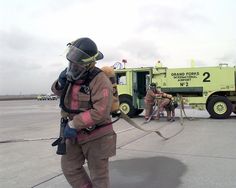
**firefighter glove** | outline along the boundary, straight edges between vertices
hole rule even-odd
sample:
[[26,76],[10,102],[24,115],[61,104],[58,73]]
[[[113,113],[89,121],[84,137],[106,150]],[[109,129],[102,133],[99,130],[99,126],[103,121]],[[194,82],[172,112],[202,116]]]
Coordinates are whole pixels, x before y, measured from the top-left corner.
[[60,74],[58,80],[58,85],[60,90],[64,89],[64,88],[66,84],[67,78],[66,74],[67,72],[67,68],[65,68]]
[[69,121],[64,130],[64,137],[67,138],[76,138],[77,136],[77,131],[74,126],[73,123],[73,121]]

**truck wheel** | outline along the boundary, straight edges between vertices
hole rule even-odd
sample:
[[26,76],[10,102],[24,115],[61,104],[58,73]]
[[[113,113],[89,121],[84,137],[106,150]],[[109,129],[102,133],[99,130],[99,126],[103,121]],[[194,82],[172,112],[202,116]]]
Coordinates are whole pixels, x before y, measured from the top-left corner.
[[130,117],[131,117],[135,116],[135,112],[136,112],[134,107],[132,103],[132,99],[127,97],[120,97],[120,110],[124,113],[128,115]]
[[218,96],[213,98],[208,102],[207,109],[212,118],[217,119],[225,119],[229,117],[232,112],[232,105],[231,103],[226,97],[222,96]]

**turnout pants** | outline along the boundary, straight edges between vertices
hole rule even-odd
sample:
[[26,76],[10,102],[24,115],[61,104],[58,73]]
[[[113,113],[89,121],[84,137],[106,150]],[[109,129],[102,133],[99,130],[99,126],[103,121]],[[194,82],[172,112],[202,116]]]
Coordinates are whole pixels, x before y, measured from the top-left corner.
[[148,119],[152,114],[153,113],[153,109],[154,103],[147,103],[146,101],[145,106],[145,119]]
[[[165,106],[167,106],[169,104],[170,100],[171,99],[165,98],[164,98],[158,101],[158,115],[162,112],[164,111]],[[169,115],[168,113],[167,116]]]
[[[67,154],[62,156],[61,160],[61,164],[62,170],[67,180],[73,188],[110,188],[109,175],[109,160],[108,162],[109,157],[114,156],[116,152],[116,133],[111,133],[102,137],[88,142],[83,144],[77,144],[79,143],[72,144],[71,140],[67,139],[66,144]],[[85,162],[85,158],[87,160],[89,172],[89,176],[86,172],[83,166]]]

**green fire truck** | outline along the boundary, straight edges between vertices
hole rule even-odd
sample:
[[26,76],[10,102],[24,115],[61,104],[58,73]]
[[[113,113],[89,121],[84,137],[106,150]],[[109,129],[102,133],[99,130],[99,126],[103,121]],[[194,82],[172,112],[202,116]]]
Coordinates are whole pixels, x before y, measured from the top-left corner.
[[232,112],[236,114],[236,67],[231,67],[226,64],[219,64],[219,66],[209,67],[172,68],[163,67],[159,63],[154,67],[128,68],[116,68],[115,71],[120,102],[120,108],[123,112],[132,117],[143,112],[144,108],[144,98],[150,83],[154,82],[162,89],[160,90],[174,96],[181,95],[184,99],[185,103],[196,109],[202,110],[206,109],[212,118],[219,119],[224,119],[229,117]]

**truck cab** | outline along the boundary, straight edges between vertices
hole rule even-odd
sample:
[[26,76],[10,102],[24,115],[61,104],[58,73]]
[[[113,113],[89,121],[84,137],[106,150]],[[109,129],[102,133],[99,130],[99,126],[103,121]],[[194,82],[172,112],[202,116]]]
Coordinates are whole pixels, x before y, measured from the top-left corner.
[[143,68],[135,68],[119,69],[115,70],[117,85],[119,95],[120,105],[120,109],[125,113],[131,117],[132,117],[139,114],[143,112],[144,106],[144,98],[146,94],[147,89],[150,83],[152,75],[152,67],[147,67]]

